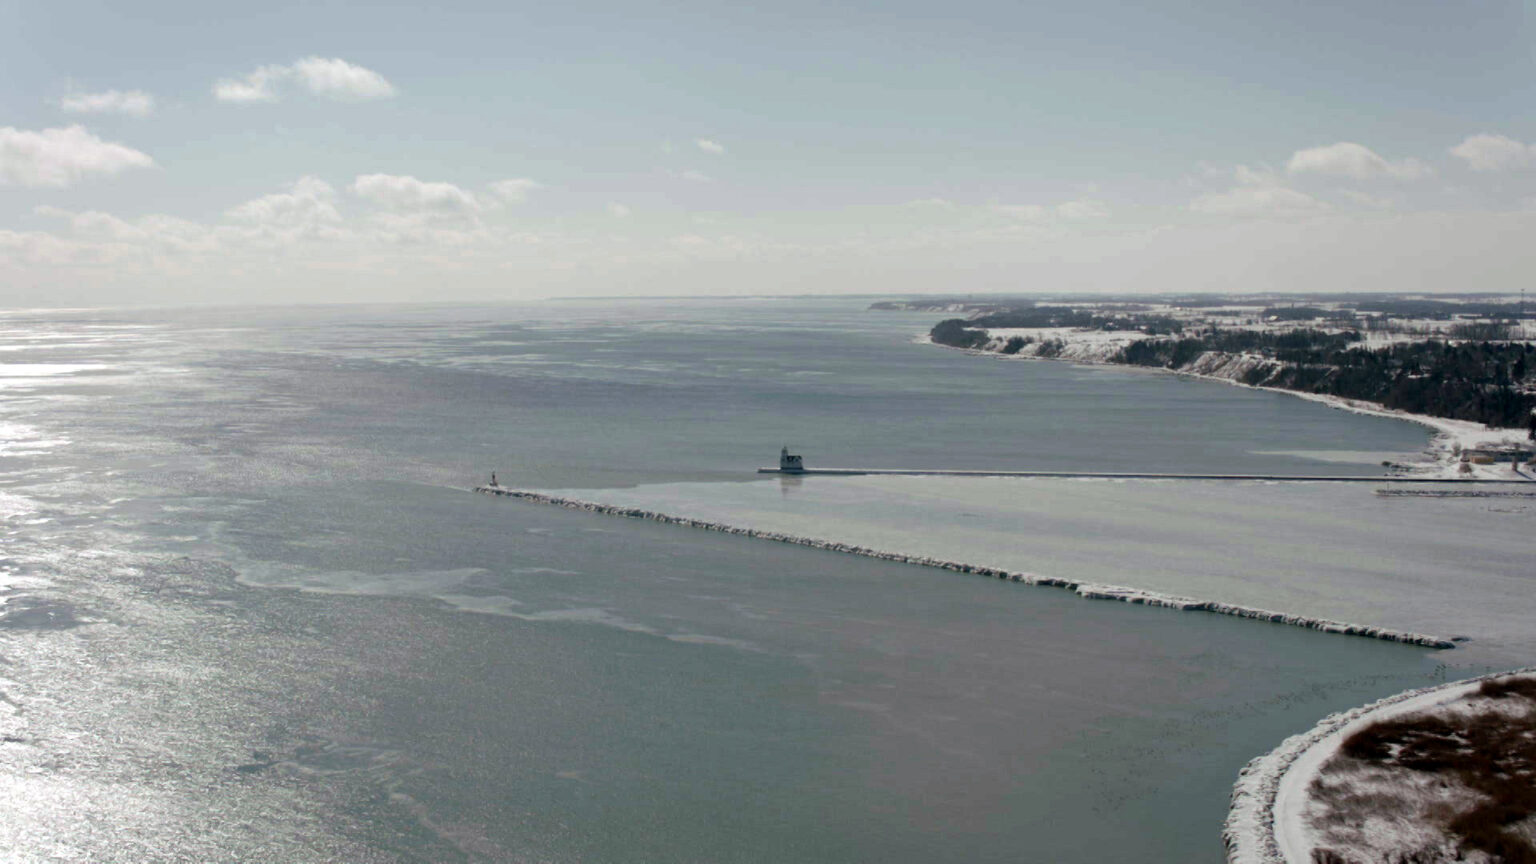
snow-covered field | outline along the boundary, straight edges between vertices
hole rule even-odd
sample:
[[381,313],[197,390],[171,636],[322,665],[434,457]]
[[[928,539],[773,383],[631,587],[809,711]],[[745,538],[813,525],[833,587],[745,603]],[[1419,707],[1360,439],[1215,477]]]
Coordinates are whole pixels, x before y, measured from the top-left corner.
[[547,490],[559,495],[713,522],[1048,577],[1431,635],[1469,637],[1453,661],[1506,666],[1536,661],[1536,593],[1530,591],[1536,540],[1531,534],[1536,499],[1377,496],[1372,485],[1197,481],[1107,481],[992,477],[813,476],[734,484],[667,484],[608,490]]
[[1043,347],[1049,343],[1062,343],[1061,353],[1051,358],[1080,363],[1107,363],[1122,349],[1129,344],[1149,338],[1145,333],[1134,331],[1100,331],[1063,327],[1051,328],[988,328],[989,343],[980,350],[989,353],[1000,352],[1010,339],[1019,338],[1032,340],[1012,356],[1028,359],[1040,358]]

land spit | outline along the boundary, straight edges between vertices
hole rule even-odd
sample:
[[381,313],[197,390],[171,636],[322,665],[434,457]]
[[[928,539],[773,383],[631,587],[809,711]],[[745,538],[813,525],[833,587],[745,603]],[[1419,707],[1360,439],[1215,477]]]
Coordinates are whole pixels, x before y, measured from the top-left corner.
[[1328,715],[1307,731],[1287,738],[1272,751],[1254,758],[1242,769],[1235,784],[1222,836],[1229,864],[1301,864],[1312,859],[1298,844],[1299,798],[1304,798],[1311,778],[1348,733],[1387,717],[1433,707],[1467,695],[1486,681],[1536,673],[1536,667],[1525,667],[1402,692],[1359,707]]
[[1441,649],[1455,648],[1456,644],[1452,639],[1367,625],[1353,624],[1226,603],[1161,594],[1128,587],[1104,585],[887,551],[849,544],[672,515],[631,507],[609,505],[533,491],[497,486],[477,486],[474,491],[576,510],[645,520],[809,547],[1029,584],[1070,590],[1087,599],[1114,600],[1134,604],[1213,613],[1291,625],[1325,632],[1364,637]]

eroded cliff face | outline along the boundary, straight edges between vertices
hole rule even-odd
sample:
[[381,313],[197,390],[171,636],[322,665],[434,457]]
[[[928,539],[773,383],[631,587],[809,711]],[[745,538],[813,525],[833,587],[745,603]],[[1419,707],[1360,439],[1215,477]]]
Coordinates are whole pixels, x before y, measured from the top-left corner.
[[[985,331],[985,339],[969,349],[979,352],[1038,359],[1058,359],[1072,362],[1129,365],[1144,365],[1127,362],[1123,350],[1132,343],[1160,339],[1139,333],[1092,332],[1076,333],[1064,330],[1051,330],[1028,333],[1006,330]],[[1197,354],[1183,363],[1158,368],[1261,386],[1286,386],[1280,380],[1288,364],[1256,354],[1205,351]]]

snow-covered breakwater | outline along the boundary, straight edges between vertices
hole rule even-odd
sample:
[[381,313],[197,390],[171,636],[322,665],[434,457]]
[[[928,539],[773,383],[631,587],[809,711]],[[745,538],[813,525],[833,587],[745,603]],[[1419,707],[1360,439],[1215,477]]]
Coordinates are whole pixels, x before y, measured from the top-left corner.
[[[1399,693],[1368,704],[1327,716],[1308,731],[1285,739],[1277,748],[1250,761],[1238,774],[1222,836],[1229,864],[1297,864],[1311,860],[1304,856],[1306,850],[1281,848],[1297,846],[1296,842],[1284,842],[1283,834],[1293,838],[1303,826],[1292,823],[1301,817],[1294,810],[1282,816],[1279,804],[1283,782],[1289,789],[1296,781],[1286,782],[1292,771],[1311,773],[1332,755],[1347,729],[1459,697],[1484,681],[1536,672],[1536,667],[1527,667]],[[1332,746],[1324,746],[1332,738]]]
[[1429,490],[1379,489],[1374,494],[1383,497],[1460,498],[1536,498],[1536,492],[1511,491],[1463,490],[1440,489]]
[[1110,600],[1189,611],[1201,611],[1284,624],[1333,633],[1366,637],[1441,649],[1455,648],[1455,642],[1446,638],[1261,609],[1216,601],[1199,600],[1120,586],[1105,585],[883,550],[828,540],[755,529],[667,514],[635,507],[618,506],[505,487],[479,486],[474,491],[589,512],[640,519],[839,552],[901,563],[911,564],[1029,584],[1067,589],[1087,599]]

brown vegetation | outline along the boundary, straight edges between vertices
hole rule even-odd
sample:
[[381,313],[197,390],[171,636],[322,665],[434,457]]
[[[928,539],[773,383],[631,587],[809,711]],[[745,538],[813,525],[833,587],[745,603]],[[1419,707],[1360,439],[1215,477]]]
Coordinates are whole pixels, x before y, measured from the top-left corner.
[[[1436,801],[1426,807],[1460,852],[1479,851],[1505,864],[1536,864],[1536,850],[1529,827],[1536,816],[1536,678],[1488,680],[1461,707],[1382,720],[1351,735],[1342,744],[1339,757],[1330,766],[1340,773],[1381,778],[1383,772],[1412,772],[1407,776],[1397,774],[1403,788],[1434,789]],[[1381,808],[1401,808],[1406,799],[1398,792],[1378,788],[1354,788],[1338,783],[1313,787],[1327,800],[1335,824],[1360,819],[1363,814],[1384,812]],[[1439,849],[1399,850],[1380,860],[1395,862],[1442,860]],[[1356,864],[1355,860],[1335,849],[1321,847],[1312,853],[1313,864]]]

